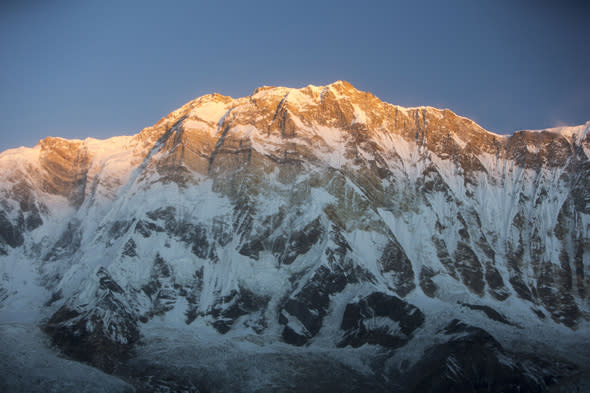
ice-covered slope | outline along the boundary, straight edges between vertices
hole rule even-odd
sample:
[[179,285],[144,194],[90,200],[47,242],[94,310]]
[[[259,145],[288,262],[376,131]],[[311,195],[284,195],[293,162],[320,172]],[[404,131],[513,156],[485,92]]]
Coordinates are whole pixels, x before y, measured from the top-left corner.
[[[105,140],[70,141],[49,137],[34,147],[6,151],[0,155],[0,320],[37,321],[66,353],[112,372],[142,337],[151,337],[161,322],[177,331],[207,332],[208,340],[249,340],[281,353],[302,345],[311,351],[340,349],[353,357],[376,345],[393,352],[380,379],[405,365],[424,366],[423,350],[454,337],[475,337],[500,358],[494,339],[517,350],[541,349],[552,356],[562,356],[579,365],[588,359],[574,350],[588,341],[590,240],[590,124],[542,131],[520,131],[510,136],[498,136],[451,112],[428,107],[404,108],[388,104],[343,82],[300,89],[261,87],[248,97],[236,99],[215,94],[196,99],[136,135]],[[512,357],[514,374],[525,375],[526,364]],[[563,344],[551,349],[546,337],[560,336]],[[493,337],[459,324],[453,319],[487,330]],[[440,348],[450,359],[462,356]]]

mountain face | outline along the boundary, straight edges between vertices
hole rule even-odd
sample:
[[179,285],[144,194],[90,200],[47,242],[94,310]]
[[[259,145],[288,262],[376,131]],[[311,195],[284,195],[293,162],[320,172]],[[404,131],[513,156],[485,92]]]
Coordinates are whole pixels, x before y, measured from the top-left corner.
[[[0,322],[38,325],[58,351],[122,378],[139,391],[264,391],[541,392],[587,374],[590,332],[590,124],[537,131],[519,131],[510,136],[498,136],[451,112],[428,107],[404,108],[385,103],[343,81],[326,86],[301,88],[261,87],[248,97],[236,99],[215,94],[197,98],[136,135],[86,141],[46,138],[33,148],[20,148],[0,153]],[[7,378],[3,388],[17,390],[20,382]],[[16,366],[8,361],[0,367],[14,371]]]

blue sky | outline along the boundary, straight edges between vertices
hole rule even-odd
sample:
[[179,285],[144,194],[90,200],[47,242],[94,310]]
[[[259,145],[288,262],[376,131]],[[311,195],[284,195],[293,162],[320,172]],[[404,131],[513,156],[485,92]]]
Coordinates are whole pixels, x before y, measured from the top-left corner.
[[473,119],[487,129],[501,133],[566,124],[575,125],[590,120],[590,7],[587,1],[528,0],[510,1],[310,1],[114,1],[6,0],[0,3],[0,149],[33,145],[46,135],[79,138],[134,134],[191,99],[212,92],[238,97],[247,95],[260,85],[306,86],[326,84],[343,78],[359,89],[370,91],[385,101],[404,106],[428,105],[447,108]]

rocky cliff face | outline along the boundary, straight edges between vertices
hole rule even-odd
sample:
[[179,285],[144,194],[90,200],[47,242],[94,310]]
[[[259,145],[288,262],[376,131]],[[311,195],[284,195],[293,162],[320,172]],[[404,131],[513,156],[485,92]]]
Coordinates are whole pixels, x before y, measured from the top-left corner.
[[[482,385],[505,391],[541,391],[587,360],[580,350],[589,337],[590,235],[590,125],[496,135],[449,111],[427,107],[404,108],[388,104],[341,81],[328,86],[298,89],[261,87],[248,97],[236,99],[215,94],[195,99],[135,136],[79,141],[47,138],[31,149],[8,150],[0,155],[0,311],[6,315],[32,315],[65,353],[111,372],[136,376],[136,386],[155,391],[159,388],[133,371],[133,359],[154,365],[155,359],[139,349],[165,329],[169,341],[189,331],[209,337],[190,339],[207,348],[225,342],[254,342],[256,347],[242,350],[275,355],[308,353],[311,364],[320,356],[355,359],[352,375],[344,362],[338,372],[356,379],[352,386],[389,390],[401,379],[406,391],[438,391],[455,383],[465,391],[483,391]],[[217,380],[209,364],[209,373],[177,382],[188,389],[250,391],[225,380],[203,386],[203,380]],[[523,354],[528,351],[570,361],[567,371]],[[416,377],[426,367],[434,373],[428,388]],[[562,337],[556,348],[545,338]],[[327,389],[331,382],[318,380],[318,389]]]

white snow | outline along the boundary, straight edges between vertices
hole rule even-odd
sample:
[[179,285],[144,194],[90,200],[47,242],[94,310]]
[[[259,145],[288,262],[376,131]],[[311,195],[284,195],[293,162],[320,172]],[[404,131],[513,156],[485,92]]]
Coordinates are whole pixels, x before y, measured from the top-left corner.
[[[206,123],[213,124],[215,127],[219,121],[231,107],[232,103],[225,103],[217,101],[211,101],[199,105],[193,109],[189,113],[189,119],[200,119]],[[190,127],[190,126],[186,124],[184,125]]]
[[347,160],[344,157],[346,149],[345,147],[346,139],[344,132],[340,129],[322,126],[316,126],[316,134],[326,142],[327,148],[323,150],[320,156],[326,163],[334,168],[341,168]]
[[558,134],[570,139],[579,144],[586,139],[590,132],[590,120],[584,124],[576,126],[567,126],[557,127],[541,130],[531,130],[534,132],[540,132],[545,131]]
[[291,89],[285,99],[287,103],[294,105],[300,109],[305,109],[305,107],[314,105],[318,104],[314,97],[304,93],[299,89]]
[[461,149],[464,149],[466,147],[467,143],[460,138],[456,133],[453,133],[452,135],[452,139],[459,145]]
[[366,113],[362,110],[361,110],[359,106],[355,104],[352,104],[354,110],[354,114],[355,118],[353,122],[353,123],[357,123],[366,124],[367,122],[367,117]]

